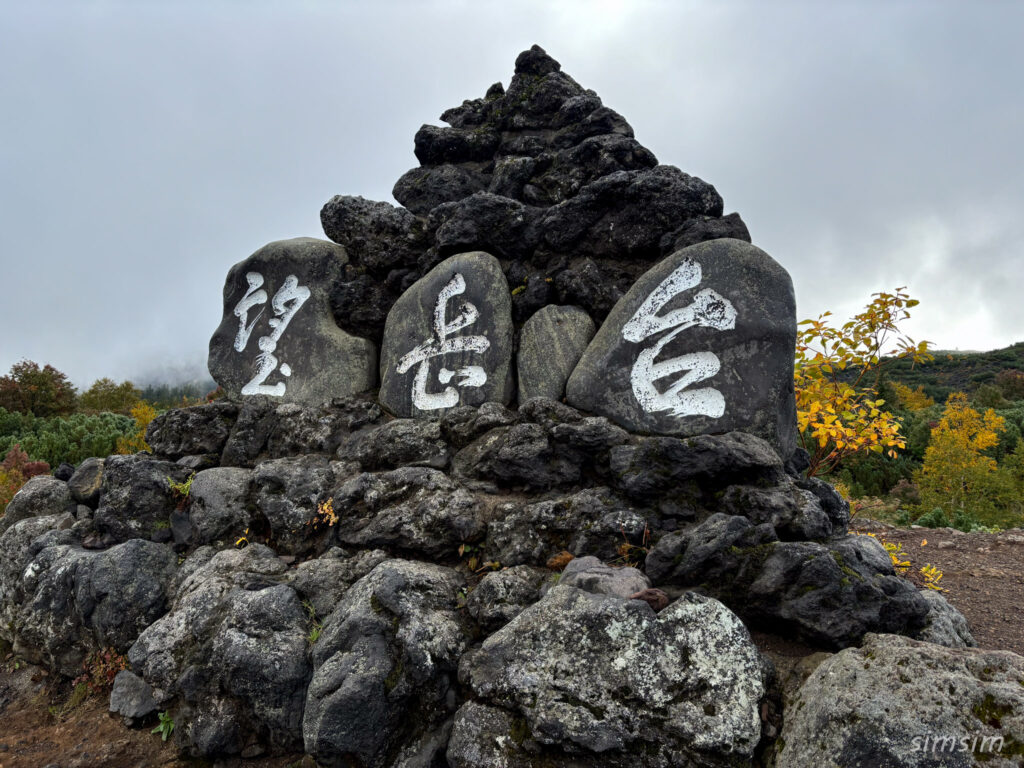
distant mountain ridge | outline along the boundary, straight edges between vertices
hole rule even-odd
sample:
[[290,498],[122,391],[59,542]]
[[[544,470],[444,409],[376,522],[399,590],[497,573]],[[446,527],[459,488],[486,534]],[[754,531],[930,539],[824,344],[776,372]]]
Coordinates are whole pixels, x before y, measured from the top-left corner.
[[914,388],[921,386],[927,394],[938,402],[942,402],[950,393],[958,391],[973,393],[981,384],[992,383],[1000,372],[1006,370],[1024,370],[1024,341],[1000,349],[984,352],[968,352],[937,350],[933,352],[934,360],[930,362],[914,364],[906,360],[891,360],[887,366],[887,378]]

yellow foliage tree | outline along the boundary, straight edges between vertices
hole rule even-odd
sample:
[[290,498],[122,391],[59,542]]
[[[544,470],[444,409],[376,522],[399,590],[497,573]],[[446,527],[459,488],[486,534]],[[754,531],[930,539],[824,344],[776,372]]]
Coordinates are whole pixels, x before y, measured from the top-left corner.
[[970,515],[981,519],[990,518],[994,508],[993,502],[1001,496],[998,488],[1001,479],[996,461],[981,452],[998,444],[999,434],[1005,430],[1005,419],[989,409],[983,414],[970,407],[966,393],[955,393],[948,398],[940,423],[932,430],[930,444],[926,450],[923,465],[916,476],[921,490],[921,507],[926,512],[939,506],[949,517],[955,514]]
[[909,309],[920,303],[898,288],[892,293],[876,293],[864,310],[840,327],[831,326],[830,312],[799,323],[795,367],[795,383],[798,427],[803,445],[810,455],[809,476],[829,473],[846,457],[862,451],[887,452],[892,456],[905,445],[898,420],[882,408],[884,404],[877,391],[886,355],[889,359],[910,358],[915,362],[931,360],[927,342],[916,343],[898,329],[898,324],[910,317]]
[[150,447],[145,440],[145,435],[147,427],[157,415],[155,408],[145,401],[140,401],[131,409],[130,414],[136,423],[136,431],[132,436],[119,438],[117,442],[117,454],[132,454],[142,451],[149,451]]
[[901,406],[907,410],[912,411],[922,410],[935,404],[935,400],[926,395],[921,385],[915,390],[911,390],[910,387],[899,382],[893,382],[891,384]]

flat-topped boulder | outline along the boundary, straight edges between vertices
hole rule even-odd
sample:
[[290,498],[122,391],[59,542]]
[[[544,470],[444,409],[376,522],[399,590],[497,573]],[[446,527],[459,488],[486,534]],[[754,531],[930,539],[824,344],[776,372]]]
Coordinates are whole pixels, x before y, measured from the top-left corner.
[[331,302],[331,289],[342,280],[342,269],[349,259],[344,248],[327,241],[310,238],[298,238],[270,243],[230,269],[223,289],[223,319],[209,342],[209,373],[233,399],[263,398],[277,402],[292,402],[313,405],[372,389],[376,379],[376,348],[372,341],[350,335],[335,323]]
[[795,300],[790,276],[772,257],[746,242],[725,238],[702,243],[676,252],[639,278],[626,295],[618,302],[583,355],[567,384],[567,399],[573,406],[604,415],[631,431],[680,436],[745,431],[766,439],[785,457],[796,448],[793,354],[796,335]]
[[487,253],[472,252],[455,255],[439,264],[403,294],[388,315],[381,355],[379,400],[387,410],[399,416],[425,416],[434,418],[459,405],[479,405],[486,402],[508,403],[512,395],[512,327],[510,294],[498,260]]

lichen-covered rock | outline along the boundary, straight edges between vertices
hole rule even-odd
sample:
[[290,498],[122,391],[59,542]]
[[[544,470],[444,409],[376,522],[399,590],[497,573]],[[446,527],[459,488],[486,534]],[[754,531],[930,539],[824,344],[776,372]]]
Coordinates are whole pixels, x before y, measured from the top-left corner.
[[833,534],[832,524],[815,494],[786,483],[773,486],[765,487],[739,485],[728,487],[722,497],[720,507],[724,513],[746,517],[756,524],[769,523],[782,540],[806,540],[825,541]]
[[421,739],[449,719],[456,706],[455,679],[458,661],[468,641],[457,614],[458,594],[464,583],[454,571],[433,565],[391,559],[379,565],[349,589],[332,615],[324,623],[322,632],[312,651],[313,673],[306,700],[303,727],[305,750],[324,765],[359,764],[377,766],[391,765],[405,747]]
[[341,544],[363,548],[383,548],[416,554],[433,559],[451,559],[456,557],[460,544],[481,541],[485,532],[481,503],[473,494],[452,482],[443,472],[423,467],[405,467],[393,471],[361,474],[344,484],[334,495],[334,508],[340,522],[333,529]]
[[8,504],[4,513],[0,518],[0,535],[16,523],[28,518],[54,515],[74,510],[75,506],[68,484],[49,475],[38,475],[31,478],[21,487]]
[[722,600],[752,625],[782,634],[793,634],[811,643],[840,648],[858,643],[867,631],[914,635],[924,627],[929,609],[926,601],[909,582],[896,576],[887,553],[872,537],[849,536],[822,543],[778,540],[769,522],[756,525],[744,517],[714,514],[693,528],[664,535],[648,553],[644,569],[655,585],[698,588]]
[[197,551],[199,564],[184,564],[187,575],[177,586],[169,612],[146,629],[127,654],[133,671],[149,684],[176,699],[170,711],[176,723],[174,737],[178,746],[200,757],[239,753],[252,743],[279,750],[293,750],[300,745],[303,703],[311,669],[306,653],[310,619],[294,589],[282,583],[286,566],[271,550],[256,543],[240,550],[226,550],[211,556],[208,550]]
[[134,455],[112,455],[105,460],[103,472],[103,488],[94,518],[95,528],[115,542],[122,542],[133,538],[170,539],[171,515],[180,501],[171,489],[171,483],[185,483],[193,471],[170,461],[159,460],[142,453]]
[[596,326],[587,313],[578,307],[549,305],[539,310],[523,325],[517,358],[518,374],[518,397],[521,403],[533,397],[541,396],[557,400],[564,395],[566,382],[596,331]]
[[490,401],[508,404],[512,394],[512,327],[510,294],[498,261],[486,252],[468,252],[446,259],[413,285],[395,304],[388,316],[381,356],[381,384],[379,398],[382,405],[397,416],[422,416],[433,418],[458,405],[477,405]]
[[353,583],[367,574],[375,567],[391,557],[381,550],[365,551],[351,555],[337,547],[332,547],[318,558],[303,561],[287,572],[285,580],[312,609],[313,616],[319,621],[331,614],[343,595]]
[[923,768],[935,766],[1019,766],[1024,742],[1024,658],[1011,652],[947,648],[891,635],[867,635],[861,648],[849,648],[825,660],[810,676],[786,710],[775,763],[778,768],[804,768],[811,765],[890,766],[897,768]]
[[[358,266],[384,277],[394,268],[413,266],[419,253],[420,228],[415,217],[408,211],[383,202],[369,201],[361,197],[337,195],[323,206],[320,216],[324,231],[331,240],[342,245],[347,256]],[[345,320],[343,316],[337,316],[338,323],[344,328]]]
[[795,299],[789,274],[767,254],[746,242],[722,238],[679,250],[640,277],[613,309],[582,357],[567,384],[566,394],[569,404],[608,417],[632,431],[681,436],[744,431],[768,440],[784,458],[796,448],[795,410],[792,351],[796,337]]
[[345,249],[333,243],[309,238],[297,238],[270,243],[230,269],[223,290],[223,319],[209,342],[209,372],[232,399],[266,398],[272,401],[317,405],[338,397],[344,397],[370,390],[376,382],[377,351],[373,341],[348,334],[335,323],[330,290],[341,281],[348,258]]
[[918,591],[928,604],[929,608],[924,628],[915,635],[915,639],[952,648],[964,648],[975,647],[976,643],[965,617],[937,591],[925,588]]
[[172,409],[156,417],[146,430],[146,441],[154,454],[174,461],[186,456],[221,453],[237,417],[239,408],[237,404],[222,399],[208,404],[184,408]]
[[539,599],[539,589],[542,582],[551,576],[547,570],[523,565],[517,565],[486,574],[466,598],[466,609],[485,630],[492,632],[508,623],[527,607]]
[[643,515],[624,504],[605,488],[594,488],[554,499],[523,505],[510,503],[500,506],[488,527],[486,550],[488,558],[507,566],[521,564],[544,565],[550,557],[565,550],[575,555],[593,554],[606,561],[618,556],[618,548],[625,543],[641,545],[649,522]]
[[5,589],[4,600],[10,600],[13,616],[9,627],[16,652],[71,678],[81,672],[81,663],[89,653],[108,647],[122,653],[128,650],[139,634],[166,611],[170,583],[178,561],[174,552],[165,546],[136,538],[101,552],[88,551],[73,543],[46,545],[45,536],[34,540],[18,585]]
[[[480,650],[464,658],[459,677],[470,686],[480,703],[504,709],[522,722],[517,739],[508,731],[502,750],[514,751],[526,736],[542,746],[549,761],[564,753],[634,758],[634,765],[663,767],[692,764],[726,766],[750,759],[761,735],[760,704],[765,692],[762,661],[742,623],[718,601],[688,593],[657,615],[645,602],[589,593],[572,587],[558,586],[485,641]],[[466,720],[459,718],[451,741],[457,746],[467,741],[459,732]],[[466,756],[450,753],[448,758],[456,765],[467,765]]]

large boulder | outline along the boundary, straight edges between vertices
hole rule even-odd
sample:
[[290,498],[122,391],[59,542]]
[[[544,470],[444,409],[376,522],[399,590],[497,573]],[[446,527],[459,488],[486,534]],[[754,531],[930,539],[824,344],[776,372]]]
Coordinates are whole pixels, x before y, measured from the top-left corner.
[[397,416],[436,416],[458,405],[477,405],[490,401],[508,404],[512,394],[512,329],[510,296],[500,265],[494,257],[481,251],[457,255],[445,260],[412,286],[396,303],[389,314],[381,357],[381,386],[379,398],[382,405]]
[[868,635],[860,648],[849,648],[825,660],[809,677],[785,711],[783,731],[777,745],[776,768],[835,765],[852,766],[891,766],[895,768],[931,768],[935,766],[1020,766],[1024,746],[1024,658],[1011,652],[952,649],[890,635]]
[[379,766],[400,764],[399,757],[418,751],[434,752],[409,765],[430,766],[445,746],[428,738],[451,718],[456,704],[456,668],[468,641],[456,610],[463,581],[454,571],[434,565],[392,559],[377,566],[348,590],[331,616],[324,623],[322,633],[312,649],[313,673],[306,700],[303,727],[305,750],[324,766],[354,765]]
[[785,270],[763,251],[741,240],[721,239],[695,245],[672,254],[642,276],[613,309],[578,364],[567,384],[567,399],[573,406],[605,415],[630,430],[682,436],[743,430],[768,440],[785,458],[796,448],[795,401],[793,391],[793,351],[796,335],[795,302],[791,280]]
[[120,653],[126,652],[142,631],[166,611],[171,580],[177,565],[177,557],[169,547],[136,538],[101,552],[85,550],[75,543],[49,543],[42,537],[34,540],[19,583],[3,597],[13,603],[13,617],[9,626],[15,651],[68,677],[79,675],[82,663],[89,654],[110,647]]
[[179,747],[201,757],[238,753],[254,745],[288,752],[300,746],[303,704],[310,673],[307,649],[311,621],[295,590],[283,583],[286,566],[270,549],[257,544],[239,550],[226,550],[212,556],[208,548],[197,551],[183,566],[184,577],[177,584],[169,612],[142,632],[128,654],[133,671],[149,685],[175,700],[170,710],[175,722],[174,738]]
[[232,399],[262,397],[281,402],[295,402],[314,405],[371,389],[376,381],[376,347],[371,341],[347,334],[335,322],[331,304],[331,288],[340,281],[348,258],[343,246],[307,237],[270,243],[230,269],[225,283],[223,319],[209,343],[209,371]]
[[171,533],[171,514],[186,501],[173,491],[172,484],[184,484],[193,473],[187,468],[176,463],[152,458],[145,453],[131,455],[113,455],[105,460],[103,472],[103,487],[94,519],[96,530],[112,541],[126,541],[133,538],[144,538],[160,541],[169,540]]
[[484,536],[486,529],[482,520],[483,504],[469,491],[459,487],[440,471],[423,467],[405,467],[388,472],[363,473],[345,483],[333,494],[334,509],[338,517],[335,534],[342,544],[362,548],[386,548],[396,551],[412,553],[432,559],[453,559],[461,544],[479,542]]
[[692,528],[664,535],[648,553],[644,568],[654,584],[683,588],[697,588],[722,600],[753,626],[832,648],[856,645],[868,631],[914,635],[925,627],[930,608],[927,602],[909,582],[896,576],[886,551],[871,537],[853,535],[821,543],[805,541],[780,541],[770,523],[753,524],[748,518],[717,513]]
[[[694,594],[685,595],[657,615],[646,602],[588,593],[570,586],[557,586],[484,642],[480,650],[464,657],[459,676],[471,688],[487,719],[481,722],[474,707],[459,713],[447,757],[455,768],[486,764],[546,764],[523,762],[527,749],[550,764],[568,764],[581,757],[580,765],[623,765],[627,756],[633,765],[666,767],[680,765],[730,766],[750,760],[761,736],[760,704],[765,692],[763,663],[743,624],[719,602]],[[478,750],[493,751],[493,758],[477,763]]]

